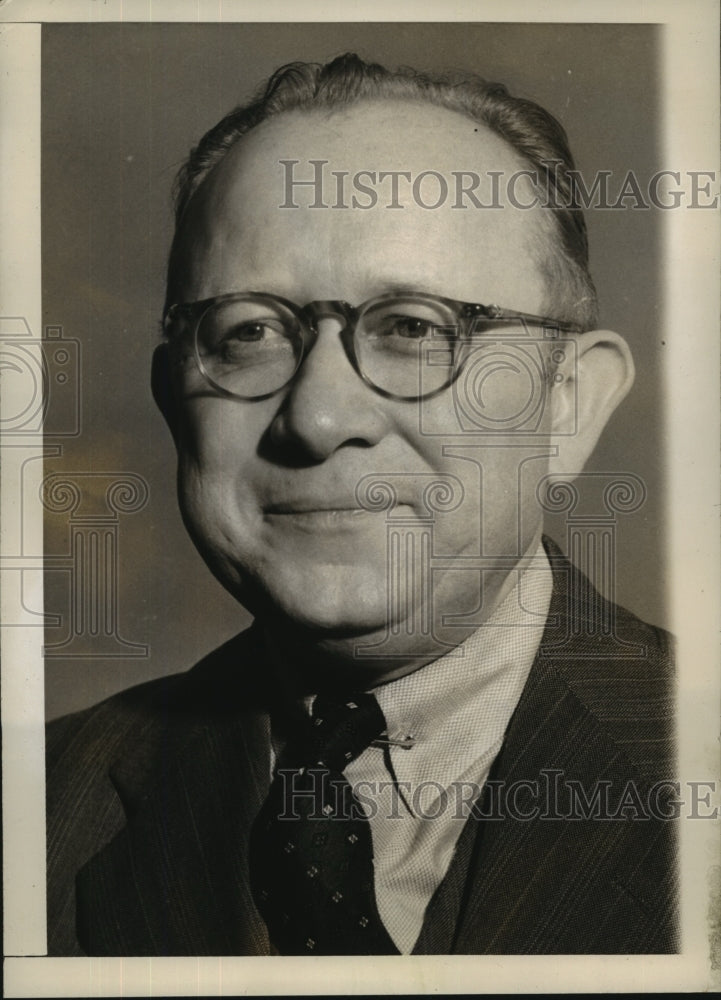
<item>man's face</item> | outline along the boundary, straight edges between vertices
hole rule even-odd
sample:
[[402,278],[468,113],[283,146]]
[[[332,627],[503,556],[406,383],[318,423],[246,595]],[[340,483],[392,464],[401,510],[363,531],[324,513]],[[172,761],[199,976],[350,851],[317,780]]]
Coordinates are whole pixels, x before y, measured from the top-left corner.
[[[420,602],[445,640],[461,641],[468,629],[442,624],[445,615],[468,615],[466,623],[477,623],[493,607],[506,584],[510,566],[537,538],[540,522],[534,487],[546,468],[548,419],[532,435],[479,435],[477,427],[464,425],[457,408],[481,383],[466,379],[421,403],[383,398],[358,376],[345,355],[336,318],[320,320],[318,338],[292,384],[266,400],[243,401],[212,394],[190,360],[177,379],[182,413],[178,430],[180,500],[187,526],[215,575],[251,610],[297,625],[344,646],[383,637],[389,618],[389,585],[399,568],[414,579],[407,598],[392,599],[393,617],[398,619],[404,647],[423,655],[429,640],[420,627]],[[171,276],[170,301],[189,302],[238,291],[268,292],[303,305],[313,300],[343,300],[355,305],[399,287],[536,314],[544,308],[546,291],[531,247],[538,246],[538,219],[532,210],[453,208],[453,196],[435,210],[414,202],[409,185],[400,185],[401,210],[388,208],[389,195],[374,208],[309,208],[314,192],[296,187],[297,209],[278,207],[285,201],[284,170],[278,161],[296,159],[295,177],[313,176],[309,160],[327,159],[325,203],[336,201],[333,171],[503,171],[507,177],[525,166],[502,140],[456,112],[408,103],[366,103],[337,113],[285,113],[255,129],[234,148],[204,183],[188,210]],[[493,416],[521,411],[529,396],[528,370],[497,364],[483,379],[467,412],[481,405],[492,423]],[[397,502],[391,510],[364,510],[355,488],[369,475],[393,484]],[[445,481],[459,502],[434,513],[430,537],[426,489],[432,481]],[[421,536],[425,531],[433,568],[421,584]],[[395,556],[389,551],[389,529],[394,523],[402,540]],[[424,189],[424,200],[432,203],[436,189]]]

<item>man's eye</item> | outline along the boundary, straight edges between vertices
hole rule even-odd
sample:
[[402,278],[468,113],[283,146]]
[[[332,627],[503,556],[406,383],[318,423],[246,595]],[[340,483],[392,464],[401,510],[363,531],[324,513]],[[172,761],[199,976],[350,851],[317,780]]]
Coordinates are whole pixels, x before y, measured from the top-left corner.
[[248,322],[250,323],[239,324],[224,333],[222,340],[226,342],[235,340],[246,343],[258,342],[278,334],[280,331],[270,324],[263,322]]
[[237,323],[227,328],[215,331],[215,335],[207,339],[208,353],[212,354],[220,361],[227,364],[242,364],[275,357],[292,349],[291,339],[283,324],[273,319],[256,319]]
[[433,324],[425,319],[409,316],[390,316],[385,319],[382,332],[386,336],[394,336],[412,340],[419,340],[432,336]]
[[280,345],[288,339],[288,334],[282,323],[272,319],[259,319],[235,324],[228,328],[217,332],[212,341],[216,343],[215,351],[241,350],[253,348],[260,348],[270,350]]

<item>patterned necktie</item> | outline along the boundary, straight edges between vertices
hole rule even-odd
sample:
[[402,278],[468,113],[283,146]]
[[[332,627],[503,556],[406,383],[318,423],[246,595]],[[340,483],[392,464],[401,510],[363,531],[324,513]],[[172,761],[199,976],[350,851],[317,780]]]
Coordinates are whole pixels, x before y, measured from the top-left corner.
[[269,929],[271,942],[281,955],[315,954],[330,955],[399,954],[378,915],[374,890],[371,828],[342,770],[385,729],[385,718],[373,695],[354,694],[343,701],[319,695],[314,701],[312,723],[305,734],[283,754],[268,796],[252,829],[250,847],[250,877],[255,902]]

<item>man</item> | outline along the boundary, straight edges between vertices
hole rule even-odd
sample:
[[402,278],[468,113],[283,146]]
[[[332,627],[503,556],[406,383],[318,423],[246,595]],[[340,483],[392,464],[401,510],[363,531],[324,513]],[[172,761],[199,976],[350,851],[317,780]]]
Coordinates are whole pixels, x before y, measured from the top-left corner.
[[562,129],[546,112],[474,77],[448,83],[405,71],[394,73],[347,55],[323,67],[297,64],[279,71],[256,103],[233,112],[204,137],[179,177],[176,230],[169,263],[164,342],[156,352],[152,386],[178,448],[180,504],[189,533],[217,579],[255,615],[254,626],[187,672],[134,689],[52,726],[48,738],[50,952],[56,954],[632,953],[674,951],[672,804],[663,795],[672,771],[668,638],[621,608],[610,607],[541,532],[543,489],[568,489],[633,380],[633,360],[621,336],[597,329],[583,218],[573,202],[572,161]]

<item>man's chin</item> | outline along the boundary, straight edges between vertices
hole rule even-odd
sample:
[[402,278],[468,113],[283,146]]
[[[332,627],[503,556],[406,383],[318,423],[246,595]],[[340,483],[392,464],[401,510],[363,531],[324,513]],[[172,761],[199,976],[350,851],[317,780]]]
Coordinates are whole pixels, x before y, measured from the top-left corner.
[[264,599],[258,602],[255,611],[257,616],[276,622],[279,628],[285,628],[317,637],[318,641],[352,639],[367,635],[384,635],[388,628],[386,607],[373,607],[334,600],[325,601],[322,597],[308,593],[298,599],[299,595],[293,595],[293,599],[283,599],[282,594],[264,594]]

